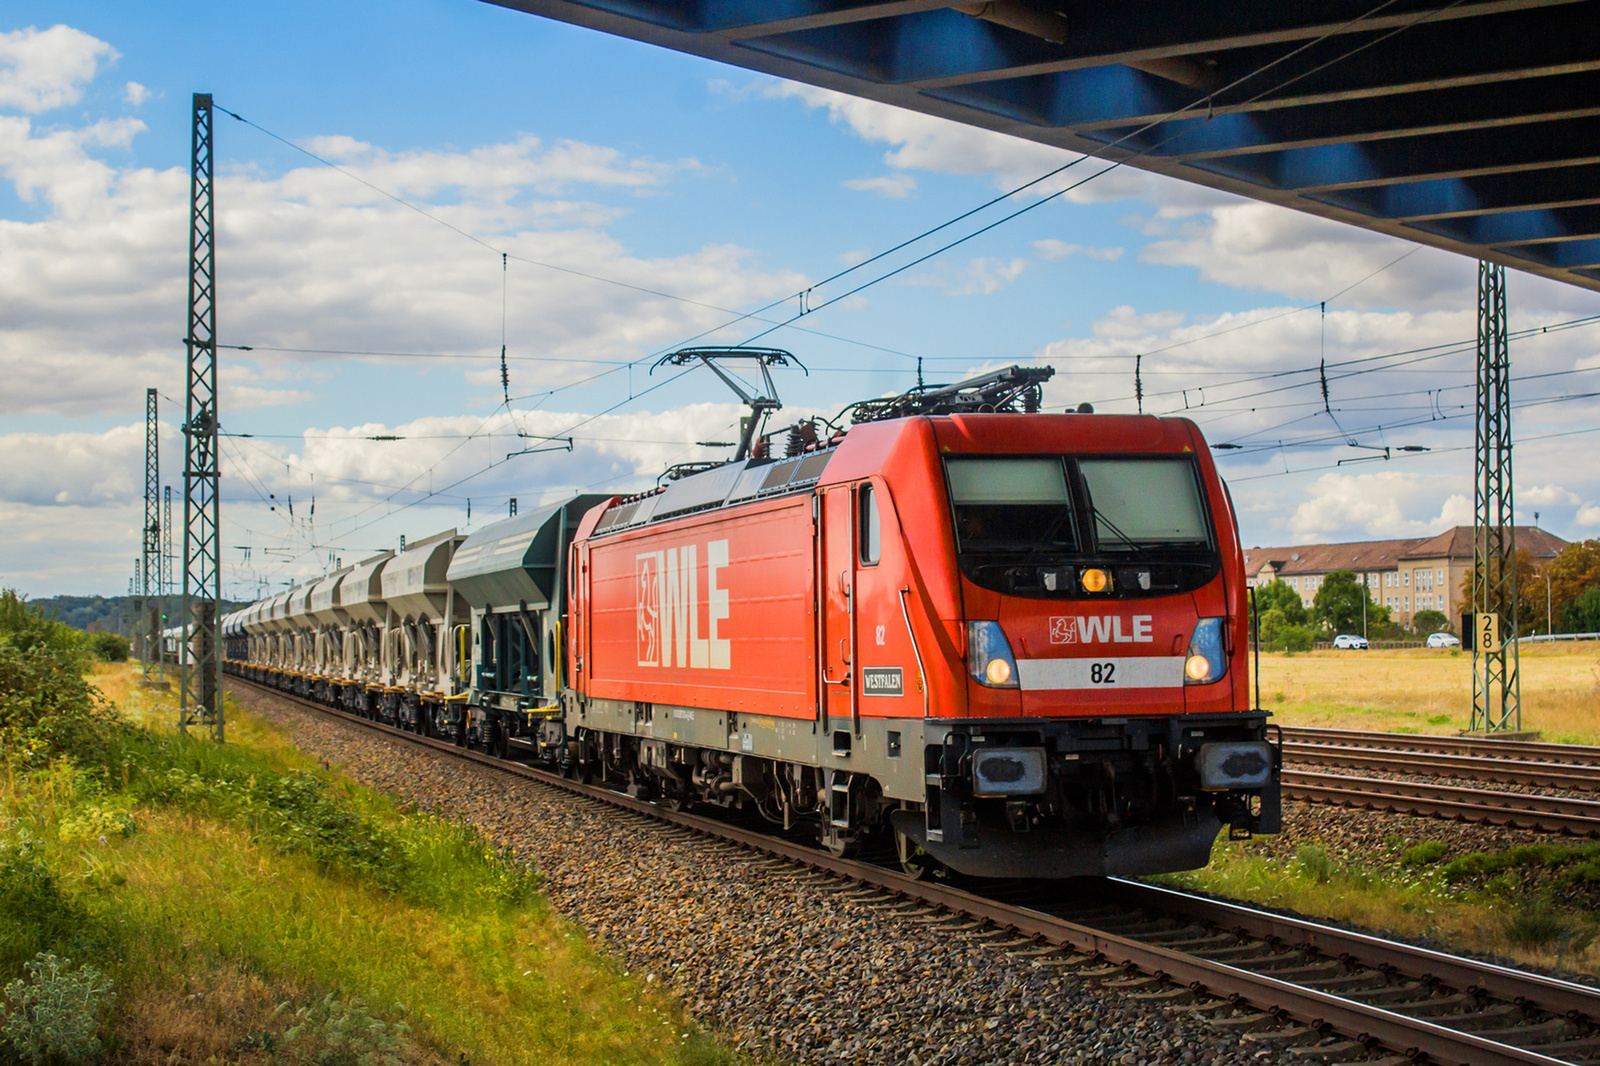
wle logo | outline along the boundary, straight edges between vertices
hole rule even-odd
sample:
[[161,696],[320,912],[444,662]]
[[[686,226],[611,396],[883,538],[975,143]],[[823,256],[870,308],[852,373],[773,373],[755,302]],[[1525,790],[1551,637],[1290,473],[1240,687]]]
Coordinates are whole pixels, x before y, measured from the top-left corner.
[[1126,620],[1120,616],[1052,616],[1049,621],[1051,645],[1086,643],[1154,643],[1152,629],[1153,615],[1136,615]]
[[688,545],[636,555],[636,640],[638,665],[703,669],[731,669],[731,646],[729,638],[719,636],[719,624],[729,617],[729,592],[718,586],[719,572],[728,566],[728,541],[714,540],[706,543],[703,568],[697,546]]

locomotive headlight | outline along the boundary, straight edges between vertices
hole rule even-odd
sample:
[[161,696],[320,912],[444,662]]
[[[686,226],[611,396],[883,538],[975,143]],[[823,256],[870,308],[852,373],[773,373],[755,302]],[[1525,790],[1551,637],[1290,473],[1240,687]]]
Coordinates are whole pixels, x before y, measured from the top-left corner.
[[1110,580],[1108,573],[1104,570],[1099,568],[1088,568],[1083,571],[1081,579],[1083,588],[1090,593],[1097,593],[1103,591],[1108,587]]
[[1221,679],[1226,669],[1226,657],[1223,645],[1223,618],[1203,618],[1198,621],[1192,634],[1184,668],[1186,685],[1211,684]]
[[969,621],[967,625],[969,673],[973,679],[989,688],[1018,688],[1016,664],[1009,642],[999,624],[994,621]]

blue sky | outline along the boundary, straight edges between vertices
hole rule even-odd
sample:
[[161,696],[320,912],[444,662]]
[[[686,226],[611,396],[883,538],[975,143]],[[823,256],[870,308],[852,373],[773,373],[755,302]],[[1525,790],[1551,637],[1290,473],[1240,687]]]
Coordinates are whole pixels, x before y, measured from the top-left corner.
[[[14,3],[0,29],[0,334],[0,522],[25,532],[0,546],[0,581],[33,594],[124,590],[138,542],[144,387],[180,398],[189,94],[210,90],[219,104],[475,235],[477,244],[251,127],[217,115],[220,340],[258,350],[223,353],[224,425],[237,436],[225,447],[227,579],[242,594],[438,528],[476,526],[504,512],[506,499],[649,484],[665,462],[711,455],[693,441],[726,438],[737,412],[721,385],[698,373],[650,391],[649,357],[731,317],[786,296],[1072,158],[1054,150],[786,83],[468,0],[325,5]],[[783,399],[803,414],[910,385],[919,355],[931,380],[1018,361],[1056,365],[1048,402],[1131,410],[1133,355],[1142,351],[1152,410],[1183,410],[1184,391],[1210,438],[1257,445],[1222,454],[1252,544],[1426,534],[1468,515],[1471,420],[1437,418],[1471,402],[1469,354],[1334,382],[1335,416],[1321,412],[1315,386],[1249,400],[1239,377],[1471,338],[1474,264],[1382,237],[1122,170],[798,323],[827,337],[782,329],[761,341],[791,349],[813,372],[779,375]],[[1595,424],[1580,374],[1519,384],[1517,397],[1561,399],[1518,415],[1519,509],[1565,537],[1592,535],[1600,523],[1600,478],[1586,459],[1593,438],[1546,436]],[[1600,313],[1595,295],[1513,274],[1513,324],[1545,324]],[[1513,346],[1519,374],[1594,366],[1596,330],[1577,329]],[[1337,467],[1350,441],[1432,446],[1422,458]],[[574,452],[502,461],[521,431],[577,434]],[[437,354],[447,359],[267,352],[266,347]],[[501,409],[497,361],[503,325],[511,364],[511,411]],[[166,481],[178,466],[175,408],[164,400]],[[684,298],[665,299],[523,262],[530,259]],[[865,271],[813,293],[815,304],[872,275]],[[1372,274],[1320,315],[1304,308]],[[758,332],[746,323],[711,337],[732,344]]]

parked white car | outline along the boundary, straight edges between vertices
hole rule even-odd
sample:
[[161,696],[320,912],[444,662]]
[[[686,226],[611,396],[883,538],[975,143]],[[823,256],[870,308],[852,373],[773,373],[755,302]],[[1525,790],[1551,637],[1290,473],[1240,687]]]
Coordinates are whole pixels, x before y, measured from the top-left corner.
[[1457,648],[1461,647],[1461,641],[1455,636],[1449,632],[1441,631],[1429,635],[1426,642],[1428,648]]
[[1347,650],[1353,649],[1360,650],[1365,650],[1369,648],[1369,641],[1363,636],[1351,634],[1340,634],[1335,637],[1333,644],[1335,648]]

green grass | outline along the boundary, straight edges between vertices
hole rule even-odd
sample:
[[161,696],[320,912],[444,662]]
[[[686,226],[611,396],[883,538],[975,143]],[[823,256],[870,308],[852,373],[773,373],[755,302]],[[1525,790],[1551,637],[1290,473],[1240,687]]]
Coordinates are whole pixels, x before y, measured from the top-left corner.
[[1285,843],[1266,838],[1241,843],[1218,839],[1208,867],[1154,879],[1169,884],[1401,935],[1435,939],[1457,948],[1499,955],[1526,964],[1558,967],[1600,975],[1600,952],[1593,947],[1600,927],[1595,905],[1600,902],[1600,844],[1518,846],[1501,852],[1453,854],[1442,841],[1408,841],[1395,837],[1376,853],[1339,854],[1318,843],[1302,843],[1291,851]]
[[171,717],[166,708],[106,669],[133,722],[99,763],[80,765],[60,756],[41,769],[10,764],[0,779],[0,980],[9,979],[38,951],[50,950],[108,972],[119,990],[108,1022],[112,1062],[315,1061],[347,1032],[379,1031],[399,1050],[371,1061],[534,1064],[722,1063],[734,1061],[671,997],[647,987],[592,950],[581,931],[550,911],[529,868],[466,827],[399,809],[386,798],[315,766],[269,726],[230,707],[231,744],[222,746],[141,727]]

